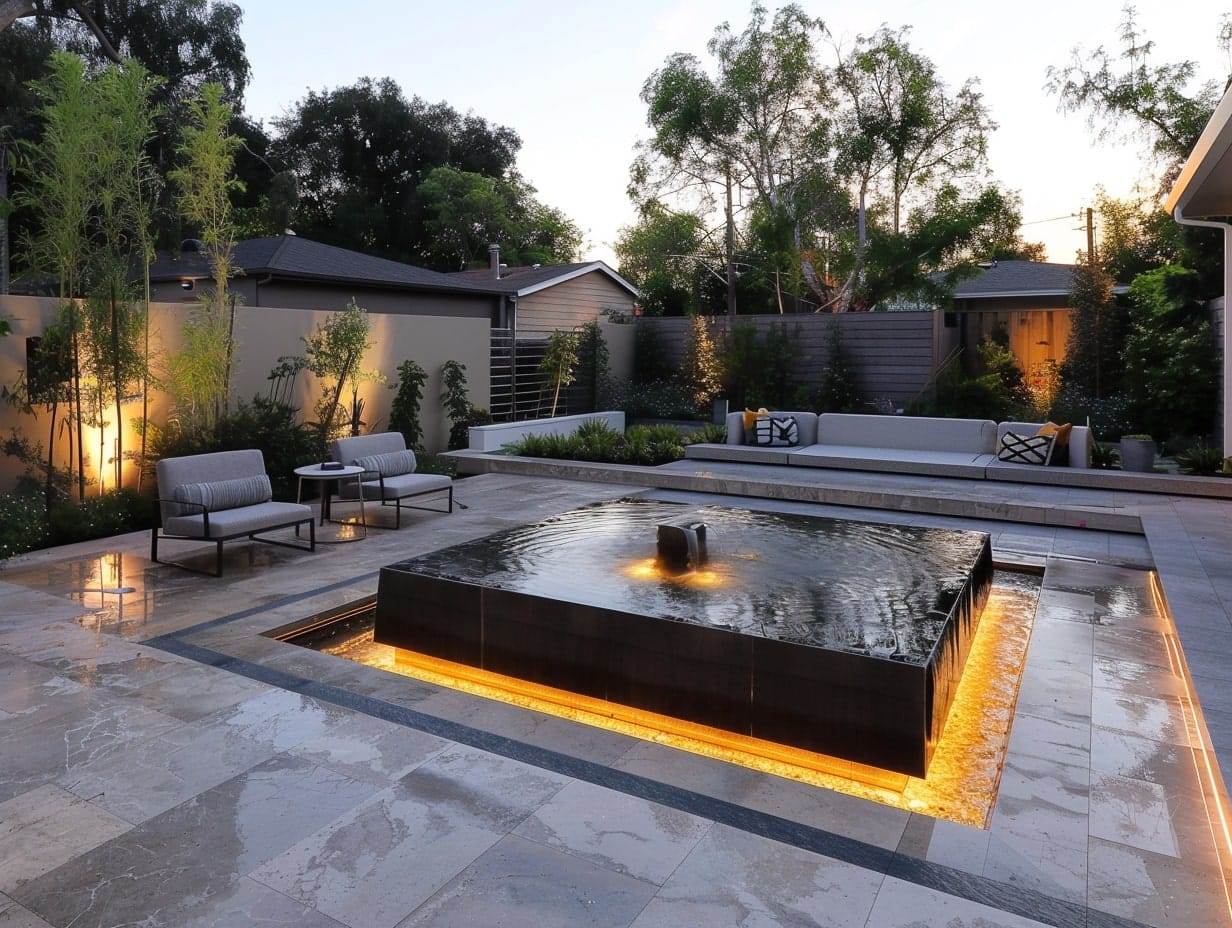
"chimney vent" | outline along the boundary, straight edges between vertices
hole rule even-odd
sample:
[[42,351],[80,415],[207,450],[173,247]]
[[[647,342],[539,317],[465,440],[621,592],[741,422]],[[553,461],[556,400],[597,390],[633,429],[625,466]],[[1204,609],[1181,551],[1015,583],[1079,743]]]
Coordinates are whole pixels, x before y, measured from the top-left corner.
[[500,246],[496,244],[489,244],[490,267],[493,278],[499,279],[501,275],[500,250]]

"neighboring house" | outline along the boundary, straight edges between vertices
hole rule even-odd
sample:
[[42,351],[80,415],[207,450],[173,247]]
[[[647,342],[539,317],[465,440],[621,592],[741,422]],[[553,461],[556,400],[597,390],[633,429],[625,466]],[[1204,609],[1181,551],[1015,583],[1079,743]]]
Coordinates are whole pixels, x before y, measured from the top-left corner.
[[958,328],[958,344],[971,351],[985,338],[1002,329],[1008,338],[1010,347],[1029,381],[1050,375],[1064,359],[1072,324],[1073,309],[1069,301],[1075,265],[1017,260],[1004,260],[982,265],[977,276],[961,281],[955,290],[952,311],[946,314],[945,326]]
[[[240,241],[233,252],[236,275],[228,284],[242,307],[339,311],[353,299],[370,314],[486,320],[488,334],[481,353],[490,359],[489,390],[474,402],[490,409],[497,420],[535,414],[540,391],[537,369],[546,337],[555,330],[571,331],[583,323],[600,320],[606,310],[616,317],[631,318],[637,289],[601,262],[507,269],[499,263],[499,248],[492,245],[489,269],[445,274],[289,235]],[[152,300],[166,302],[194,302],[212,284],[211,267],[197,244],[190,241],[177,258],[160,255],[151,267]],[[527,394],[515,403],[514,394]]]
[[510,268],[500,264],[498,246],[492,246],[490,268],[453,273],[446,276],[496,290],[505,296],[511,307],[503,327],[514,329],[518,337],[544,337],[554,331],[569,331],[580,325],[606,315],[631,319],[638,292],[634,286],[601,261],[556,265],[537,265]]
[[[239,241],[232,258],[236,274],[228,286],[243,306],[342,311],[353,297],[368,312],[408,315],[440,315],[490,319],[493,325],[499,324],[503,296],[499,291],[464,279],[290,235]],[[195,301],[203,288],[212,287],[212,273],[208,261],[191,240],[177,258],[160,254],[151,267],[152,300],[159,302]]]

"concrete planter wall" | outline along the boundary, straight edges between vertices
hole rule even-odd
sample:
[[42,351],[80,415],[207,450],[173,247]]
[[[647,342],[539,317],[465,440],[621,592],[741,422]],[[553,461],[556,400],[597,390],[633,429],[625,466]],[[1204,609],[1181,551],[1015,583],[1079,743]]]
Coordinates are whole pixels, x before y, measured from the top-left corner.
[[599,419],[623,434],[625,427],[625,415],[622,410],[582,414],[469,427],[469,450],[487,452],[496,451],[529,435],[546,435],[550,434],[571,435],[583,422]]
[[1148,473],[1153,471],[1156,453],[1156,443],[1152,440],[1122,438],[1120,443],[1121,461],[1122,470]]

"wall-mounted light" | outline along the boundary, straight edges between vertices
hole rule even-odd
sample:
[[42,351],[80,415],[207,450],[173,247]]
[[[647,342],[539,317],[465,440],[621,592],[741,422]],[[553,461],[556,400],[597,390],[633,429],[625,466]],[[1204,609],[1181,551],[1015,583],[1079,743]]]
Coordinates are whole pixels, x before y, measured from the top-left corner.
[[192,291],[195,285],[194,281],[190,279],[181,280],[180,285],[181,289],[187,291]]

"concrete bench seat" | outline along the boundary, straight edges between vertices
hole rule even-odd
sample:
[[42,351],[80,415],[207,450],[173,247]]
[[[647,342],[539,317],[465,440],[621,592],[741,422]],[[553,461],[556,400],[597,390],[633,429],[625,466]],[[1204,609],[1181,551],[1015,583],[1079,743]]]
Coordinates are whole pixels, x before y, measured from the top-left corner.
[[819,443],[790,452],[786,461],[791,465],[936,476],[961,477],[983,480],[987,466],[994,460],[992,454],[969,451],[936,451],[895,448],[877,448],[855,445],[835,445]]

